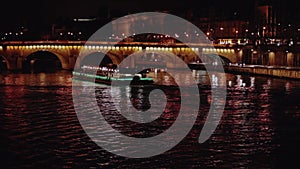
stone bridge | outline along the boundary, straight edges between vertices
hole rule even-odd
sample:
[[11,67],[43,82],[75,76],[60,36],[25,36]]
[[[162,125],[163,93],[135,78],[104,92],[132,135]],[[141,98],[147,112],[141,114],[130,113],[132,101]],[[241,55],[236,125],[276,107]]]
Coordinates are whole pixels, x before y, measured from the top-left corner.
[[[7,69],[12,70],[22,69],[23,62],[24,62],[32,55],[38,52],[47,52],[56,56],[60,61],[62,69],[72,70],[76,64],[80,64],[87,56],[97,53],[101,53],[108,56],[114,64],[120,64],[124,58],[139,51],[142,55],[146,53],[160,53],[169,52],[181,58],[186,63],[197,60],[198,56],[202,56],[213,53],[228,59],[230,62],[235,63],[241,61],[243,53],[243,50],[236,46],[201,44],[168,44],[145,42],[120,42],[116,44],[115,42],[97,42],[75,41],[10,41],[0,43],[0,58],[6,65]],[[170,60],[166,61],[168,67],[172,68],[177,66],[170,57]],[[134,60],[129,60],[131,66],[134,66],[135,62]]]

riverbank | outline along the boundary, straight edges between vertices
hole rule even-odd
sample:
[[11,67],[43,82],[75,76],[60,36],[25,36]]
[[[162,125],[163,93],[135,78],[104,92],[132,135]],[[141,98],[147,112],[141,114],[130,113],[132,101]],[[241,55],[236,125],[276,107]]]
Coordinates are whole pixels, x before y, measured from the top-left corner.
[[229,73],[238,73],[247,74],[260,75],[276,77],[283,78],[287,78],[296,79],[300,80],[300,68],[294,67],[279,67],[271,66],[253,65],[246,65],[242,66],[233,65],[225,67],[225,71]]

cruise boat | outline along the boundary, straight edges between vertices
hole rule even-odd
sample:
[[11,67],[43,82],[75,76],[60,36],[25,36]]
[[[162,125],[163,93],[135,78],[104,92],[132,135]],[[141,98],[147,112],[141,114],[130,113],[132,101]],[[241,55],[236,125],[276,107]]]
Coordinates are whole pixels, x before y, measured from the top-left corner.
[[115,68],[103,67],[83,66],[82,66],[80,70],[81,71],[73,71],[73,78],[77,80],[87,81],[91,81],[96,83],[100,83],[104,84],[111,85],[112,82],[117,82],[114,84],[127,84],[140,85],[151,84],[154,82],[152,77],[147,77],[147,71],[140,72],[136,74],[125,73],[121,73],[119,69]]

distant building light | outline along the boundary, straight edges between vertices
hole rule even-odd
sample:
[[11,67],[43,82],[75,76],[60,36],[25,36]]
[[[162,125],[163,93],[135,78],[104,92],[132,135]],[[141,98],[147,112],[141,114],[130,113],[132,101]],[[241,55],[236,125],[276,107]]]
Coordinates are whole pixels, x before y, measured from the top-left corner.
[[95,18],[76,18],[78,19],[73,19],[73,21],[78,22],[87,22],[94,21],[97,19]]

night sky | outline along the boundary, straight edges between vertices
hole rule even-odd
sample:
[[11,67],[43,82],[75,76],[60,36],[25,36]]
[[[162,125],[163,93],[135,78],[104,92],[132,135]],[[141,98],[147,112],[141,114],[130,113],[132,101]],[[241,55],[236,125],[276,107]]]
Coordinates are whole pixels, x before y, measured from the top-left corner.
[[[1,26],[0,30],[6,30],[21,25],[32,25],[47,24],[55,22],[58,18],[81,18],[94,17],[100,14],[103,8],[110,8],[112,16],[116,12],[130,13],[148,11],[168,10],[172,14],[176,14],[176,12],[186,11],[189,9],[201,14],[205,14],[213,7],[215,8],[217,15],[220,10],[220,16],[226,15],[230,15],[236,11],[243,16],[251,16],[252,8],[253,10],[255,0],[208,0],[204,1],[200,0],[153,0],[149,1],[139,0],[85,0],[81,1],[71,0],[44,0],[39,2],[35,0],[20,1],[20,2],[10,0],[3,4],[2,3],[0,12]],[[293,0],[258,0],[259,3],[265,3],[265,1],[269,1],[280,11],[285,13],[290,16],[291,21],[299,22],[299,5]],[[200,1],[202,5],[198,5]]]

